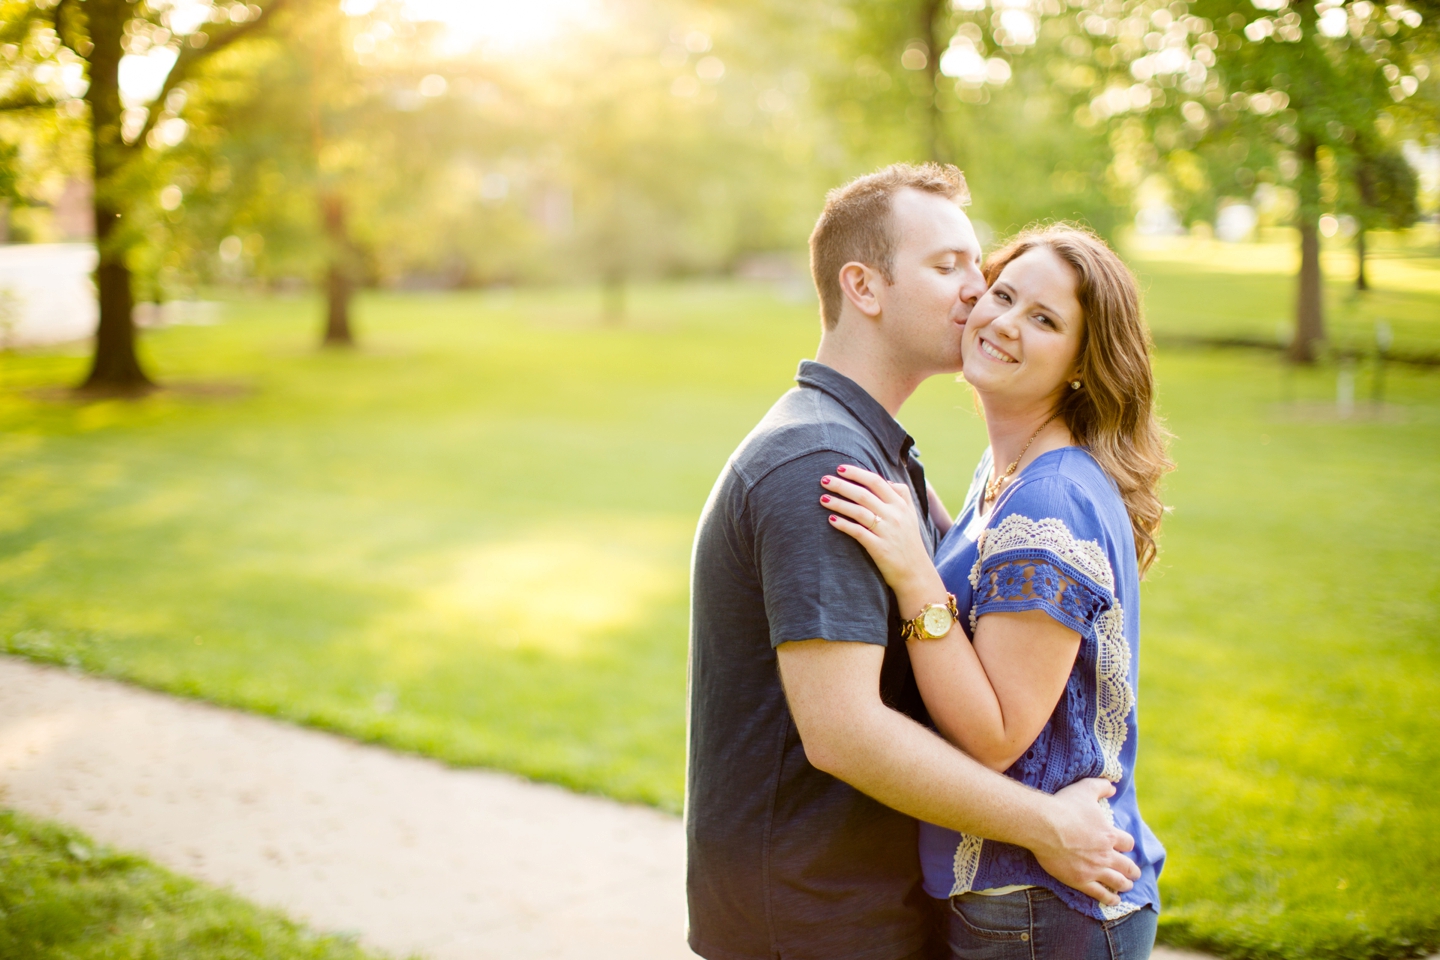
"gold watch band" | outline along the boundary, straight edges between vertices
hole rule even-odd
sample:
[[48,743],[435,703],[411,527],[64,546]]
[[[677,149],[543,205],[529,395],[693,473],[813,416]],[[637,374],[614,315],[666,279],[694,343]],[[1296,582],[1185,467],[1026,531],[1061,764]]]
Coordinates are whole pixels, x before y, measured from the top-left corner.
[[[934,639],[922,631],[923,622],[926,612],[932,607],[939,604],[927,604],[915,618],[902,622],[900,631],[902,639],[906,641],[926,639]],[[952,621],[951,630],[959,619],[958,605],[954,594],[947,592],[944,606],[949,613]]]

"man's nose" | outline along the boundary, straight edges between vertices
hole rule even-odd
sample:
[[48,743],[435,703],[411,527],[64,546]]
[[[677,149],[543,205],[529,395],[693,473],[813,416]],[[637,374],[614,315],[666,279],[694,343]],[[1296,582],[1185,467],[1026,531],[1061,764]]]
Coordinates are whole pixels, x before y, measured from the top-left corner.
[[974,306],[985,292],[987,288],[984,278],[978,269],[972,267],[960,289],[960,300],[970,306]]

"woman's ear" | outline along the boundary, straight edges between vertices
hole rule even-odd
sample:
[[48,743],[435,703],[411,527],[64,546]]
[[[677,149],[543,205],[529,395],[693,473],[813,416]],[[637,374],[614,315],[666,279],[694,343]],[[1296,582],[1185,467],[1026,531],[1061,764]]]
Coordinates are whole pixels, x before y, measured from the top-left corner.
[[854,307],[864,315],[873,319],[879,316],[882,309],[876,289],[881,281],[879,274],[867,265],[853,261],[842,266],[839,276],[840,286],[846,298]]

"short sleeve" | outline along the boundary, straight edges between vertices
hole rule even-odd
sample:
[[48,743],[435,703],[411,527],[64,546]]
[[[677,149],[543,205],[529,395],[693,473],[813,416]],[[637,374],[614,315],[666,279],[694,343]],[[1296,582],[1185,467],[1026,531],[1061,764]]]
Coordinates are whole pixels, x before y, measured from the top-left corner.
[[1114,605],[1115,578],[1106,547],[1104,529],[1094,505],[1078,487],[1061,478],[1047,477],[1019,484],[997,504],[997,512],[983,533],[971,579],[975,600],[972,613],[975,619],[988,613],[1042,610],[1061,624],[1083,635],[1090,633],[1100,615]]
[[818,497],[823,491],[819,480],[845,462],[876,470],[878,466],[855,454],[821,450],[792,460],[768,473],[750,491],[747,508],[752,525],[755,556],[762,587],[772,647],[788,641],[818,639],[887,644],[891,611],[890,592],[877,568],[859,542],[832,527]]

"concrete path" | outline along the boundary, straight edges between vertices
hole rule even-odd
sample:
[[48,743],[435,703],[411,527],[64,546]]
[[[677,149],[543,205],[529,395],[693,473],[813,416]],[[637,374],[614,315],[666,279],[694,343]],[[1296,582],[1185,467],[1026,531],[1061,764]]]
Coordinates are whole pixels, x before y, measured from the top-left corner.
[[0,656],[0,804],[78,827],[105,844],[142,853],[179,872],[228,888],[255,902],[277,907],[323,931],[356,931],[365,945],[399,956],[418,953],[434,960],[605,958],[648,960],[693,958],[684,941],[683,833],[676,818],[490,772],[464,771],[269,720]]
[[[398,956],[420,954],[433,960],[695,960],[684,943],[683,832],[675,817],[484,771],[459,770],[303,728],[0,656],[0,804],[73,825],[115,848],[137,851],[183,874],[224,886],[255,902],[276,907],[322,931],[357,933],[364,945]],[[1156,960],[1182,960],[1189,955],[1157,949]]]

